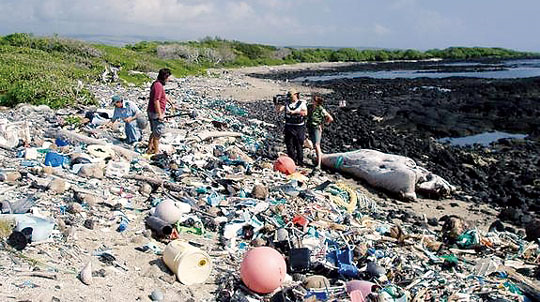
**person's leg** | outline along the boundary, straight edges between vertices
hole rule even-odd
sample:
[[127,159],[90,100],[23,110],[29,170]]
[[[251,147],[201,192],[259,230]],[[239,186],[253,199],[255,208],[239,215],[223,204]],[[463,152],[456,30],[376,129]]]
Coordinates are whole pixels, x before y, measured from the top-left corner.
[[287,126],[286,124],[284,131],[284,139],[286,146],[287,151],[287,155],[296,162],[296,158],[294,150],[293,139],[293,134],[291,130],[291,126]]
[[140,139],[140,133],[139,129],[138,129],[135,121],[133,121],[129,123],[124,123],[125,125],[125,133],[127,138],[126,142],[129,144],[136,142]]
[[148,143],[147,152],[145,153],[149,154],[153,154],[154,152],[154,145],[153,140],[154,142],[153,134],[150,134],[149,140]]
[[156,119],[153,121],[155,122],[153,136],[154,140],[153,141],[153,154],[158,154],[159,152],[159,141],[161,137],[165,132],[165,126],[164,122]]
[[295,136],[295,149],[296,153],[297,165],[302,166],[304,165],[303,158],[303,145],[305,138],[305,127],[303,126],[296,126]]
[[[314,134],[314,127],[310,126],[306,127],[307,132],[307,136],[310,143],[310,150],[314,150],[316,151],[315,141]],[[309,153],[312,154],[312,152]],[[312,161],[313,163],[313,158]]]
[[154,137],[154,145],[153,150],[154,150],[153,154],[158,154],[159,152],[159,139],[161,138],[157,137]]
[[154,143],[155,124],[155,121],[150,113],[148,113],[148,117],[150,125],[151,132],[148,143],[147,154],[155,154]]
[[321,147],[322,129],[319,128],[315,128],[314,131],[314,146],[315,144],[317,163],[316,168],[320,169],[321,168],[322,154]]

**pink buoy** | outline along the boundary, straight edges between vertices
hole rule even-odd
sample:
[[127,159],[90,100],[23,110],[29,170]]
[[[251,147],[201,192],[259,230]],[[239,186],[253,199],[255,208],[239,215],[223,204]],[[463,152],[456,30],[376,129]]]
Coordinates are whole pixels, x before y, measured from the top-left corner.
[[274,166],[274,170],[275,170],[287,175],[293,174],[296,170],[296,165],[295,163],[290,157],[286,156],[281,156],[275,161]]
[[366,297],[376,289],[379,287],[374,283],[368,281],[358,280],[353,280],[346,283],[346,287],[347,293],[351,294],[352,292],[356,291],[360,291],[364,299]]
[[360,290],[353,290],[353,291],[349,293],[350,299],[351,297],[351,302],[365,302],[364,296]]
[[242,262],[240,270],[241,278],[244,284],[252,291],[263,294],[271,293],[281,285],[285,277],[286,271],[286,264],[283,256],[277,251],[269,247],[257,247],[247,252]]

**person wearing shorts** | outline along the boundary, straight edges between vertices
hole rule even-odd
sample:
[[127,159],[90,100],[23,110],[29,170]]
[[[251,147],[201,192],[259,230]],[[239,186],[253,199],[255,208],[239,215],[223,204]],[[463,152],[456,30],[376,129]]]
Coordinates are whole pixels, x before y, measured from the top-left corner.
[[151,133],[148,145],[147,154],[157,154],[159,151],[159,141],[165,130],[165,124],[164,119],[167,102],[170,102],[165,93],[164,87],[172,72],[168,68],[164,68],[159,71],[157,79],[151,86],[150,92],[150,96],[147,111],[151,129]]
[[321,167],[322,156],[321,143],[323,126],[325,122],[330,124],[333,120],[333,117],[329,114],[323,106],[323,98],[317,94],[312,97],[312,104],[308,108],[308,114],[307,125],[309,137],[313,144],[316,152],[316,164],[315,169],[320,169]]

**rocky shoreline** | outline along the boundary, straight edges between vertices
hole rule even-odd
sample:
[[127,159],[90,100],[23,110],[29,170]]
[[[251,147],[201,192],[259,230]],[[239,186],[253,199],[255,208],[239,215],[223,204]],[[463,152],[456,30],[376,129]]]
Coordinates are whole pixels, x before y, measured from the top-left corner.
[[[420,164],[446,178],[462,189],[455,195],[455,199],[489,203],[502,207],[500,218],[521,225],[527,225],[539,217],[540,182],[540,78],[498,80],[454,77],[442,79],[431,79],[427,78],[386,80],[365,78],[310,82],[303,82],[304,90],[325,89],[332,92],[324,95],[330,110],[336,117],[336,122],[325,129],[323,148],[325,152],[338,152],[369,148],[410,157]],[[439,143],[436,139],[444,137],[461,137],[495,130],[507,132],[529,134],[525,140],[502,140],[490,146],[457,147]],[[279,125],[280,117],[274,114],[271,102],[254,102],[247,105],[257,117]],[[278,73],[250,74],[256,77],[285,81],[292,78],[317,74],[311,70]],[[334,72],[357,70],[372,70],[376,65],[369,64],[334,68]],[[270,140],[267,150],[269,157],[276,151],[275,145],[281,144],[280,127],[275,130],[275,140]],[[424,63],[407,63],[407,68],[422,68]],[[384,68],[403,68],[404,63],[384,65]],[[344,99],[348,106],[340,108],[338,103]]]

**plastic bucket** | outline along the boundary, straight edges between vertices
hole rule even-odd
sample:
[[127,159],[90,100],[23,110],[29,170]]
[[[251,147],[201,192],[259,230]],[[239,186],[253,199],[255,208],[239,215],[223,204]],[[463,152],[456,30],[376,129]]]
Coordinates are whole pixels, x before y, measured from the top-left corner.
[[180,240],[175,240],[168,244],[163,253],[163,262],[176,274],[178,281],[186,285],[190,285],[205,282],[208,278],[212,269],[212,264],[210,256],[206,253],[200,250],[200,249]]

